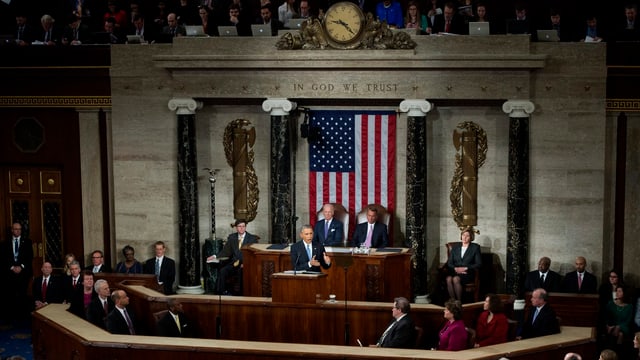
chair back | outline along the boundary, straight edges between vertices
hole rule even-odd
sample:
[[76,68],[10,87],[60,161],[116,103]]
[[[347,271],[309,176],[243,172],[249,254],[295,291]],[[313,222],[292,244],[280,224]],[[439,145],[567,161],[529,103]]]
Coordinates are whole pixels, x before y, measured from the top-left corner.
[[[331,203],[334,207],[334,218],[343,223],[343,238],[342,240],[346,247],[347,234],[349,233],[349,213],[347,209],[341,204],[337,203]],[[324,216],[321,207],[317,214],[317,220],[324,220]]]
[[416,338],[415,344],[415,348],[418,349],[423,349],[422,339],[423,339],[424,334],[424,330],[423,328],[419,326],[415,326],[415,336],[416,334],[415,340]]
[[467,327],[465,327],[465,329],[467,333],[467,348],[471,349],[475,347],[476,332],[474,329]]
[[[480,292],[479,294],[480,288],[480,269],[475,270],[475,276],[474,281],[469,283],[465,284],[464,291],[472,294],[474,302],[478,302],[479,300]],[[460,241],[446,243],[447,255],[447,259],[449,259],[451,255],[451,251],[454,246],[455,245],[460,243]],[[447,264],[445,263],[442,267],[446,268]]]

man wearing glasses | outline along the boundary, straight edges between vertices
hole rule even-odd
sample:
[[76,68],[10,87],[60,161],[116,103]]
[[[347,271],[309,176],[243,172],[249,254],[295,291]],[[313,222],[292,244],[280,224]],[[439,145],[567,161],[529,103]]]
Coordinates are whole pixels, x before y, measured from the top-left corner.
[[91,256],[92,265],[86,267],[85,269],[93,272],[94,273],[107,272],[105,273],[113,272],[110,266],[104,262],[104,253],[100,250],[95,250]]

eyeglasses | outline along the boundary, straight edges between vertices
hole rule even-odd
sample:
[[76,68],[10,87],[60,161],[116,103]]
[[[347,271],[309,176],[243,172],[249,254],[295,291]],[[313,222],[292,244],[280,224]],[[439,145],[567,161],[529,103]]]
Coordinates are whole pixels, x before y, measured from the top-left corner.
[[96,259],[102,258],[102,256],[94,256],[91,258]]

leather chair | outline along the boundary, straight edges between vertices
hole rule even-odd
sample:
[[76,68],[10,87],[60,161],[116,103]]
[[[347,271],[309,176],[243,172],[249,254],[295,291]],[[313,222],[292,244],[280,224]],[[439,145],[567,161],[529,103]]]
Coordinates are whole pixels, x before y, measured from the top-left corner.
[[[474,281],[468,283],[464,285],[463,291],[470,294],[475,302],[479,302],[480,278],[480,269],[476,269],[475,274]],[[446,242],[447,254],[447,258],[448,260],[451,254],[451,251],[454,245],[460,242]],[[441,272],[446,275],[447,272],[447,262],[442,267]],[[444,281],[445,276],[443,276]]]
[[419,326],[415,326],[415,336],[416,334],[415,340],[416,338],[415,345],[415,349],[424,349],[423,342],[422,344],[424,334],[424,330],[423,328]]
[[167,309],[156,312],[153,313],[154,322],[154,326],[153,333],[157,335],[157,332],[158,324],[163,317],[167,314],[169,310],[165,310]]
[[467,333],[467,348],[470,349],[474,348],[475,344],[476,335],[476,331],[474,329],[467,327],[465,327],[465,329]]
[[379,204],[369,204],[363,208],[356,216],[356,223],[359,224],[367,222],[367,211],[369,207],[373,207],[377,209],[378,215],[378,221],[386,225],[387,227],[387,232],[389,232],[389,228],[391,216],[387,211],[385,207]]
[[[341,204],[337,203],[331,203],[334,207],[334,218],[343,223],[343,237],[342,241],[344,246],[347,246],[347,240],[349,229],[349,213],[347,209]],[[317,220],[324,220],[324,216],[321,207],[317,214]]]

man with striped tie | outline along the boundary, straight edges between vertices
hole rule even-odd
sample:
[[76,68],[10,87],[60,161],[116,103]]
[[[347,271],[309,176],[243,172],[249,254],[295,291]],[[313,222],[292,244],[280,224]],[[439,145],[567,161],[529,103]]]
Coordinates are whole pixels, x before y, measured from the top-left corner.
[[396,297],[393,302],[392,313],[393,319],[387,327],[375,345],[370,345],[370,347],[404,348],[413,348],[415,345],[415,336],[416,338],[415,326],[411,318],[408,314],[410,310],[410,303],[405,297]]

